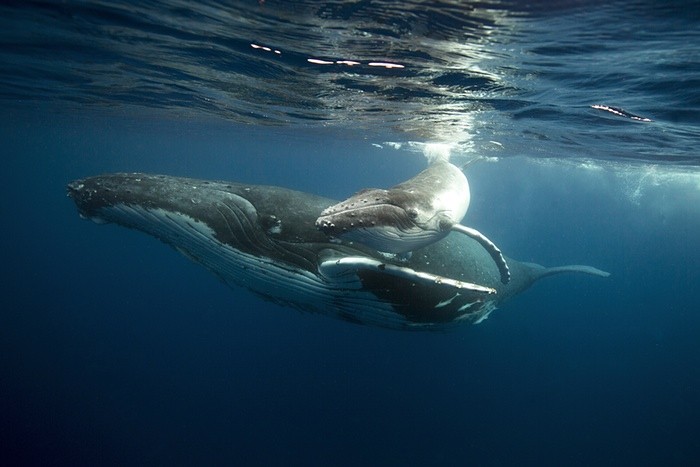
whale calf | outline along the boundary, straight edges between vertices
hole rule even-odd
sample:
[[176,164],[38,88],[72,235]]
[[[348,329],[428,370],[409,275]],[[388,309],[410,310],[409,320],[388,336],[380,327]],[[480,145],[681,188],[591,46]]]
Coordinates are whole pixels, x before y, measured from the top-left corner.
[[548,275],[569,272],[605,276],[609,274],[592,267],[575,265],[550,268],[508,259],[512,278],[508,284],[502,283],[498,268],[487,251],[475,239],[462,235],[452,235],[417,249],[405,261],[395,260],[363,244],[332,241],[314,225],[320,213],[337,201],[285,188],[135,173],[118,173],[87,178],[69,183],[67,189],[81,216],[99,223],[112,223],[138,230],[158,238],[192,260],[210,270],[226,284],[247,288],[265,299],[302,310],[336,317],[350,322],[403,330],[439,330],[461,323],[475,323],[481,321],[502,302],[524,290],[537,280]]
[[453,231],[468,235],[477,241],[489,252],[499,269],[503,284],[511,280],[508,265],[499,248],[479,231],[460,224],[468,209],[470,202],[470,191],[467,179],[461,169],[444,159],[438,159],[416,176],[389,189],[364,189],[341,202],[324,209],[316,221],[316,226],[330,237],[360,243],[382,252],[395,253],[407,253],[424,247],[443,238]]

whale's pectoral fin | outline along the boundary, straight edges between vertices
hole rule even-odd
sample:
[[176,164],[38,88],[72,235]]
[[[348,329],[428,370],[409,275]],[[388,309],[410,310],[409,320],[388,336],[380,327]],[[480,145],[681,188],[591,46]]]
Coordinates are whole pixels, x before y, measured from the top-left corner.
[[487,295],[496,294],[496,289],[428,273],[388,263],[366,256],[344,256],[340,257],[329,255],[321,258],[318,265],[319,273],[327,279],[336,283],[345,283],[350,286],[352,282],[357,281],[357,275],[359,270],[367,270],[432,286],[439,286],[451,288],[457,291],[469,291]]
[[499,270],[501,277],[501,282],[506,285],[510,280],[510,271],[506,261],[501,251],[494,243],[481,233],[478,231],[460,224],[454,224],[451,228],[451,230],[459,232],[469,236],[481,244],[487,251],[493,259]]

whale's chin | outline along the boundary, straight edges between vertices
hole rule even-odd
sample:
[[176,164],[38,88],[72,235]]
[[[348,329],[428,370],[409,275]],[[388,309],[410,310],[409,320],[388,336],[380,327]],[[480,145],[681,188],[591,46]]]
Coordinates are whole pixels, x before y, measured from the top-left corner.
[[432,230],[426,230],[414,224],[413,226],[406,228],[400,228],[391,225],[387,226],[381,226],[357,228],[344,232],[336,236],[338,238],[344,241],[358,243],[378,251],[386,253],[401,254],[413,251],[421,248],[434,242],[446,234]]

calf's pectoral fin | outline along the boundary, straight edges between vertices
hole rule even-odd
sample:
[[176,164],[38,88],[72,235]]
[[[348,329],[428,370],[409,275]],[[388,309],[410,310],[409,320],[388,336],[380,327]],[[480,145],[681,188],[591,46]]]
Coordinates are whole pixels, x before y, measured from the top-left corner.
[[478,231],[460,224],[454,224],[451,228],[451,230],[462,233],[472,238],[481,244],[491,256],[498,267],[501,277],[501,282],[506,285],[510,280],[510,271],[506,261],[501,251],[494,243],[481,233]]

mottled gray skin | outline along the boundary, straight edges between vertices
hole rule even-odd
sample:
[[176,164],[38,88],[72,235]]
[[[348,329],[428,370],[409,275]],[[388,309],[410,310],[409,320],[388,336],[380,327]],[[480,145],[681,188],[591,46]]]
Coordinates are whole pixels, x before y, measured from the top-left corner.
[[[360,324],[370,324],[397,329],[436,330],[461,322],[474,322],[483,319],[494,306],[521,292],[541,277],[562,272],[579,272],[602,276],[608,274],[587,266],[570,266],[549,268],[508,259],[511,270],[511,282],[502,284],[498,269],[489,255],[477,242],[464,235],[453,235],[418,250],[405,262],[388,259],[385,255],[363,246],[331,242],[314,225],[321,212],[336,201],[279,187],[220,182],[144,174],[110,174],[76,181],[68,184],[68,194],[74,201],[81,215],[99,222],[110,222],[137,229],[156,237],[208,268],[229,285],[239,285],[278,303],[333,316]],[[294,293],[281,297],[277,287],[255,278],[243,281],[231,277],[230,271],[240,267],[191,249],[181,235],[173,235],[164,230],[161,220],[144,219],[127,212],[132,208],[182,214],[191,218],[193,233],[203,226],[214,232],[214,239],[206,241],[212,251],[234,250],[256,258],[268,260],[288,273],[276,279],[280,286],[294,285]],[[496,294],[488,295],[456,289],[437,281],[416,281],[406,277],[389,275],[383,270],[387,264],[492,287]],[[337,258],[355,258],[375,260],[377,267],[348,269],[346,275],[361,285],[359,289],[345,286],[343,282],[321,275],[319,264]],[[307,290],[300,278],[313,278]],[[369,313],[356,312],[362,305]],[[318,306],[313,302],[318,298],[322,303]]]
[[316,221],[316,226],[327,235],[363,244],[380,251],[392,253],[404,253],[418,249],[447,236],[453,225],[459,223],[467,211],[470,200],[469,184],[461,170],[447,161],[440,160],[435,162],[415,176],[389,189],[364,189],[345,200],[324,209]]

